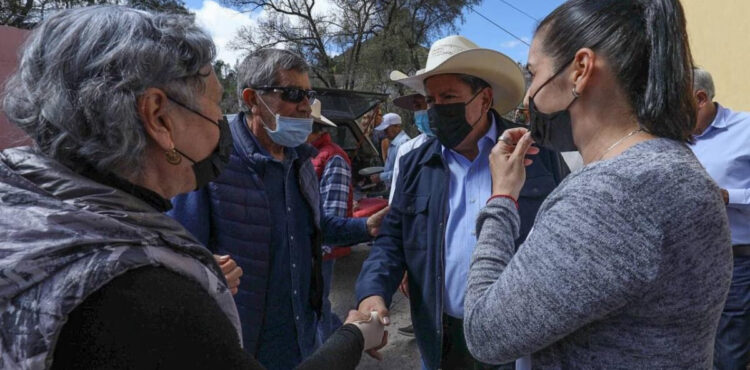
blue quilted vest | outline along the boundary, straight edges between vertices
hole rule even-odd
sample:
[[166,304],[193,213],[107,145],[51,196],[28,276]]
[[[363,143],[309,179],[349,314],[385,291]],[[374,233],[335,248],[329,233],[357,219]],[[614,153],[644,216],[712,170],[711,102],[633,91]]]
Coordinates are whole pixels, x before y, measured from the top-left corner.
[[[271,221],[269,203],[262,178],[265,167],[270,158],[264,155],[245,124],[244,114],[240,113],[230,124],[234,146],[229,162],[220,176],[203,190],[177,197],[172,200],[174,207],[170,214],[178,220],[215,254],[229,254],[243,270],[238,293],[234,296],[240,318],[245,349],[252,354],[256,353],[265,314],[264,310],[270,270]],[[322,276],[320,268],[322,238],[317,177],[309,158],[316,154],[316,150],[307,144],[296,148],[299,158],[296,170],[304,198],[311,206],[316,232],[313,242],[314,251],[313,272],[311,284],[311,304],[317,311],[320,306],[322,287]]]

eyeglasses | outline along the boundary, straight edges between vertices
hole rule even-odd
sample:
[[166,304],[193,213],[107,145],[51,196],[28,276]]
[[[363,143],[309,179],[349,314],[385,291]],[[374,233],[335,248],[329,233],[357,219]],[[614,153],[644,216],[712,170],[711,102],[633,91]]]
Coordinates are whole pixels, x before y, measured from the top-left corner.
[[295,87],[279,86],[260,86],[258,87],[253,87],[253,89],[257,90],[275,92],[279,92],[282,94],[280,96],[282,100],[293,103],[298,103],[302,101],[306,96],[311,104],[316,98],[317,92],[313,90],[307,90]]

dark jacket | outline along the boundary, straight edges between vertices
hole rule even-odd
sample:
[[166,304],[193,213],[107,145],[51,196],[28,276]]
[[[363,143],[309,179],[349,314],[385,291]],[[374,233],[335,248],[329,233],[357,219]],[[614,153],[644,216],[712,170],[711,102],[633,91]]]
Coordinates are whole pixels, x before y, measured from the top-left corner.
[[[270,208],[279,204],[267,196],[263,180],[265,169],[271,159],[259,145],[245,123],[244,113],[240,113],[230,124],[234,145],[230,160],[220,177],[203,189],[173,198],[174,209],[169,213],[178,220],[215,254],[229,254],[244,271],[235,299],[241,322],[245,348],[252,356],[256,354],[260,332],[265,316],[273,312],[265,312],[266,298],[270,268],[271,224]],[[293,264],[300,263],[313,263],[312,273],[308,276],[300,276],[292,281],[294,289],[305,294],[295,295],[292,305],[296,311],[300,306],[320,310],[322,287],[322,277],[320,267],[322,242],[333,244],[353,244],[369,239],[364,219],[348,219],[323,215],[321,211],[319,184],[310,159],[317,153],[310,145],[302,145],[294,149],[298,157],[294,166],[301,191],[309,206],[315,229],[312,244],[314,261],[289,261]],[[304,358],[313,352],[313,347],[301,344],[311,342],[300,338],[315,337],[315,324],[299,320],[295,323],[297,332],[287,333],[289,342],[300,342],[300,352]],[[302,317],[303,313],[294,313]]]
[[[60,334],[51,370],[88,369],[202,369],[263,370],[263,365],[243,350],[238,340],[238,333],[216,303],[198,283],[162,267],[143,267],[119,276],[91,295],[71,313]],[[334,332],[324,345],[295,369],[355,370],[360,359],[365,341],[359,329],[352,324],[346,324]]]
[[92,180],[29,148],[15,148],[0,152],[0,339],[0,369],[41,369],[49,367],[61,332],[70,314],[85,300],[113,280],[143,266],[157,266],[174,274],[177,279],[189,280],[198,289],[203,289],[202,297],[216,301],[209,303],[226,316],[225,324],[234,326],[234,330],[227,339],[239,347],[240,325],[236,309],[221,271],[211,255],[180,225],[144,200],[127,192]]
[[[442,146],[434,137],[421,146],[405,155],[400,161],[400,169],[393,201],[368,258],[365,262],[356,284],[356,293],[358,301],[374,295],[383,297],[388,307],[406,269],[409,276],[410,304],[413,323],[419,349],[428,368],[435,369],[439,367],[441,357],[444,277],[444,245],[448,206],[450,174],[442,155]],[[517,241],[517,245],[521,243],[532,226],[537,210],[547,196],[558,184],[567,170],[557,153],[543,149],[534,158],[533,164],[526,168],[527,178],[519,198],[520,212],[522,221],[521,236]],[[500,125],[498,132],[518,126],[495,115],[495,119]]]

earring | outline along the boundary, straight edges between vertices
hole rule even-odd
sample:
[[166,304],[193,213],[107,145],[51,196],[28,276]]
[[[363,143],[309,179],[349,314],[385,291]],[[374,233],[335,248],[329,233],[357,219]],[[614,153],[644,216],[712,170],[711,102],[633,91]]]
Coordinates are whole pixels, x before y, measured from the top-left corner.
[[572,91],[572,95],[576,98],[580,97],[580,94],[577,92],[575,87],[573,87]]
[[172,164],[173,165],[177,165],[181,163],[182,157],[176,150],[173,145],[173,147],[169,150],[164,152],[168,163]]

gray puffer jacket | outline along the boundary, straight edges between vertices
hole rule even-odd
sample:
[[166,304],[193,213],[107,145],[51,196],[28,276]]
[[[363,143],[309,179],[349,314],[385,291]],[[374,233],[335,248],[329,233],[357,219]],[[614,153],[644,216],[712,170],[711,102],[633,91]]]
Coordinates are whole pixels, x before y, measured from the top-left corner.
[[123,273],[144,266],[162,266],[198,282],[213,297],[235,327],[240,338],[240,327],[236,307],[220,270],[209,251],[201,246],[181,225],[140,199],[123,191],[93,181],[72,171],[58,162],[27,148],[15,148],[0,152],[0,369],[41,369],[50,367],[57,338],[70,313],[92,293]]

